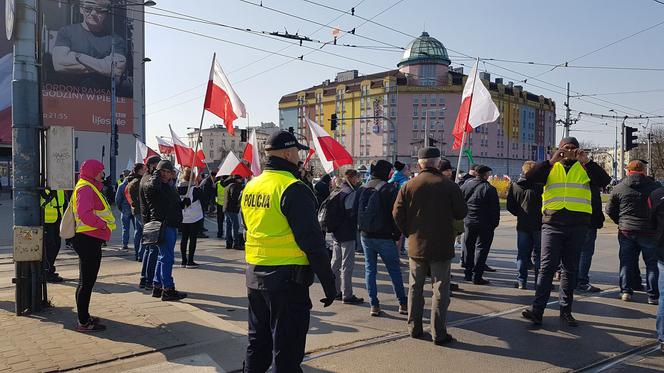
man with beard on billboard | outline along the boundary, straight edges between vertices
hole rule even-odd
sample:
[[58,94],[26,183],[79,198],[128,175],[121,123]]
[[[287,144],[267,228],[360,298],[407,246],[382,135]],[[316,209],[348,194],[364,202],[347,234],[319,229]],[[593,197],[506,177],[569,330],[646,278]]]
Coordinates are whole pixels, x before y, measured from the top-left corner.
[[[112,69],[112,59],[115,58],[114,73],[119,81],[127,66],[127,47],[123,38],[116,34],[111,35],[111,11],[118,11],[113,8],[110,0],[81,0],[79,11],[83,17],[83,22],[64,26],[58,31],[57,36],[52,52],[53,67],[56,73],[70,75],[64,79],[73,84],[94,88],[105,88],[109,86]],[[112,42],[114,46],[114,56],[111,56]]]

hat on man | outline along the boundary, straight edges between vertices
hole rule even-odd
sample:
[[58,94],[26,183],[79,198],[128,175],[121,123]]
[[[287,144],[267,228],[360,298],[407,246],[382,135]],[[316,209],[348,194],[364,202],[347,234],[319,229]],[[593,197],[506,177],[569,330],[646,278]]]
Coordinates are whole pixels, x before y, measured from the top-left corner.
[[404,170],[405,164],[397,160],[396,162],[395,160],[394,166],[395,170],[400,171]]
[[453,168],[451,163],[448,159],[444,158],[441,161],[440,170],[441,172],[454,169]]
[[489,166],[483,165],[478,165],[476,169],[477,174],[482,175],[492,171],[492,170]]
[[422,159],[437,158],[441,156],[440,150],[438,148],[434,147],[425,147],[418,150],[418,159]]
[[562,138],[559,144],[559,148],[561,148],[566,145],[568,144],[572,144],[573,145],[577,148],[580,146],[578,140],[574,137],[564,137],[566,138]]
[[267,140],[265,144],[265,150],[269,151],[272,150],[278,150],[296,147],[300,150],[309,150],[309,147],[299,143],[296,138],[293,134],[287,131],[281,131],[277,132],[274,132]]
[[386,181],[389,179],[389,175],[392,168],[392,164],[385,160],[379,160],[371,165],[371,172],[370,170],[372,176],[380,179]]
[[156,168],[156,170],[164,170],[175,171],[174,167],[171,161],[167,160],[161,160],[158,164]]
[[640,160],[633,160],[628,163],[628,164],[626,168],[628,171],[635,172],[644,172],[646,171],[646,167],[644,163]]

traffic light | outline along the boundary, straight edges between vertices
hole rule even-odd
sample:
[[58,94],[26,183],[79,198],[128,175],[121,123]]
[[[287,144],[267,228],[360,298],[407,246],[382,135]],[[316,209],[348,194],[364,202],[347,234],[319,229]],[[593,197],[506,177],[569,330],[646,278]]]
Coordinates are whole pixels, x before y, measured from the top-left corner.
[[288,130],[289,133],[294,134],[294,127],[289,127]]
[[336,113],[332,113],[334,114],[331,114],[331,119],[330,117],[331,125],[331,130],[334,131],[337,129],[337,117]]
[[629,151],[634,148],[638,146],[637,140],[638,138],[636,132],[639,130],[635,127],[633,127],[625,126],[625,151]]
[[248,134],[248,130],[246,129],[241,129],[240,133],[241,141],[246,143],[247,142]]

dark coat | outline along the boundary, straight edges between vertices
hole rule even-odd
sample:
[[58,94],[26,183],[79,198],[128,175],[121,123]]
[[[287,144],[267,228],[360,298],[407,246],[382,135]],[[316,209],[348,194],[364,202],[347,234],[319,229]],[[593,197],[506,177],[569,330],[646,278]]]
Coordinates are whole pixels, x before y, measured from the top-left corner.
[[652,225],[656,229],[657,253],[659,261],[664,261],[664,188],[657,188],[652,193],[648,199],[648,204],[650,207],[650,221]]
[[229,177],[226,181],[222,182],[222,186],[225,188],[224,192],[225,196],[224,205],[224,211],[228,213],[240,213],[240,201],[242,193],[244,186],[241,180],[236,179],[233,177]]
[[160,178],[158,171],[154,172],[145,188],[141,188],[141,204],[142,208],[143,222],[146,223],[154,220],[164,222],[167,226],[172,227],[179,228],[183,220],[182,211],[184,206],[177,191],[174,186],[169,183],[163,183]]
[[499,200],[496,188],[492,186],[489,182],[478,177],[467,181],[460,187],[468,208],[468,213],[464,220],[465,226],[479,226],[494,229],[499,225],[500,217],[500,207]]
[[345,182],[332,193],[334,194],[338,194],[338,203],[337,207],[342,211],[342,219],[341,223],[338,227],[332,234],[333,238],[338,242],[353,241],[357,239],[357,200],[358,195],[357,191],[346,182]]
[[650,216],[650,209],[648,205],[648,198],[653,191],[661,187],[661,185],[650,178],[640,174],[632,174],[623,179],[620,184],[613,188],[606,206],[606,213],[618,226],[620,231],[635,232],[653,232],[654,228],[651,223]]
[[[543,224],[560,225],[583,225],[590,226],[592,219],[592,215],[585,213],[564,209],[560,210],[544,210],[542,220]],[[611,181],[611,177],[607,174],[605,170],[593,161],[589,161],[584,167],[590,180],[591,189],[591,193],[593,186],[600,189],[605,187]],[[554,166],[547,160],[536,164],[524,177],[530,181],[536,183],[546,184],[549,174]],[[562,163],[566,170],[569,170],[576,161],[567,164]]]
[[453,228],[453,221],[462,219],[466,216],[467,208],[459,186],[435,169],[424,169],[419,175],[402,186],[398,194],[392,213],[397,226],[408,238],[408,254],[410,258],[432,261],[443,261],[452,259],[454,255],[454,241],[456,235]]
[[131,206],[133,215],[138,216],[141,214],[140,201],[139,189],[142,176],[137,174],[131,173],[127,178],[127,185],[126,187],[130,196],[132,200]]
[[314,186],[314,190],[318,202],[318,206],[322,205],[323,201],[330,195],[330,186],[331,178],[329,174],[325,174]]
[[508,191],[506,209],[513,215],[517,217],[517,224],[516,229],[519,231],[531,232],[541,230],[542,218],[542,201],[543,185],[533,183],[522,177],[515,182],[510,183]]
[[358,189],[357,193],[358,203],[361,198],[363,192],[364,194],[368,187],[376,187],[382,180],[386,183],[379,191],[382,211],[384,215],[384,219],[382,221],[387,222],[383,228],[378,232],[371,233],[360,231],[361,235],[368,238],[381,239],[390,239],[396,241],[400,239],[401,233],[394,222],[392,214],[393,207],[397,196],[397,190],[394,184],[388,183],[384,180],[373,177],[367,184],[366,184]]

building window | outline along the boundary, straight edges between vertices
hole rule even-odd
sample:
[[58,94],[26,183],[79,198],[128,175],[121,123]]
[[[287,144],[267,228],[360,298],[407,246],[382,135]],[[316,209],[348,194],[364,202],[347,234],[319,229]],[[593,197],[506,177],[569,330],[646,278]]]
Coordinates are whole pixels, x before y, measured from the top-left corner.
[[418,122],[417,120],[413,120],[413,129],[416,130],[418,129]]
[[417,106],[413,106],[413,117],[417,117],[418,115],[418,108]]
[[419,77],[420,85],[427,86],[432,86],[436,85],[436,79],[435,72],[436,74],[436,69],[435,65],[423,64],[425,65],[420,65]]

